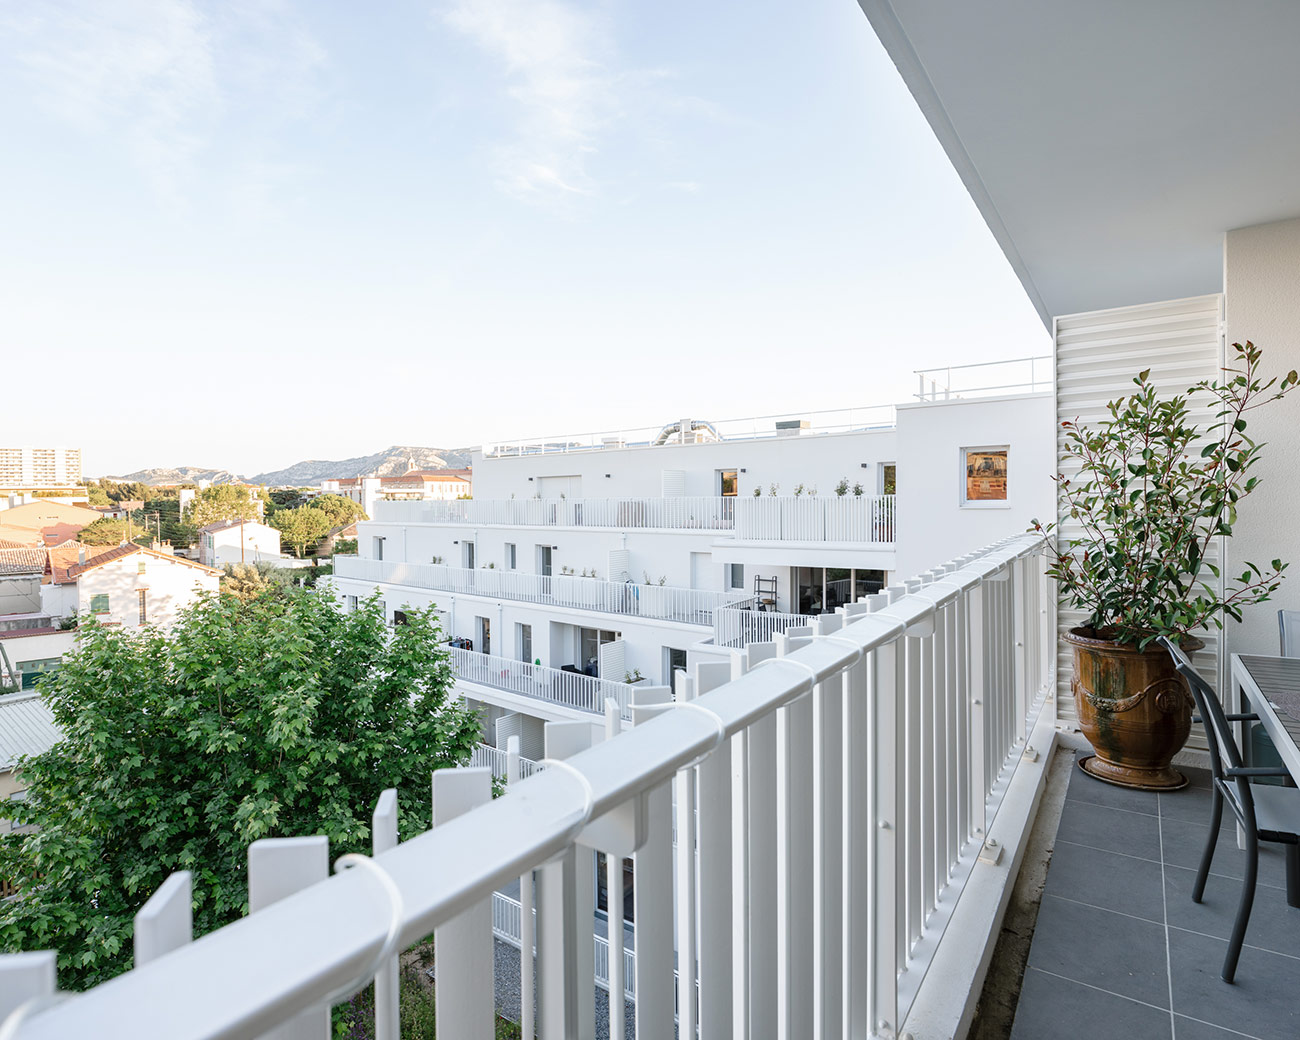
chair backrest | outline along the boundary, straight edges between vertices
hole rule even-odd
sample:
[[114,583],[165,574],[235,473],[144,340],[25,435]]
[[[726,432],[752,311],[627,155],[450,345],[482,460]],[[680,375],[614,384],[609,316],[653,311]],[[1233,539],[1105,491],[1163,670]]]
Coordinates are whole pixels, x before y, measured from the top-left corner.
[[1215,691],[1195,669],[1188,658],[1174,642],[1166,637],[1160,637],[1159,641],[1170,654],[1178,671],[1187,681],[1205,730],[1211,761],[1211,769],[1216,784],[1228,799],[1236,815],[1252,832],[1256,829],[1253,799],[1248,780],[1243,777],[1235,777],[1236,784],[1229,784],[1224,774],[1224,768],[1239,769],[1243,767],[1243,757],[1223,708]]
[[1278,614],[1280,641],[1280,652],[1282,657],[1300,657],[1300,611],[1279,609]]

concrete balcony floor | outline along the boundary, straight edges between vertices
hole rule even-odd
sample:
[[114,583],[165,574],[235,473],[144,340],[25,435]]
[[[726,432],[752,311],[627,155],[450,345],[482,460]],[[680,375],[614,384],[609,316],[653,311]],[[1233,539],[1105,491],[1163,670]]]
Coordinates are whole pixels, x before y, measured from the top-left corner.
[[[1049,829],[1042,850],[1030,849],[1023,880],[1033,894],[1041,882],[1041,899],[1016,1002],[1011,1040],[1075,1039],[1080,1035],[1193,1040],[1291,1040],[1300,1035],[1300,909],[1289,908],[1286,899],[1283,847],[1261,843],[1259,884],[1235,983],[1225,984],[1219,974],[1240,895],[1244,855],[1237,847],[1229,811],[1225,818],[1202,904],[1192,903],[1191,887],[1208,832],[1211,799],[1207,769],[1185,769],[1192,786],[1178,792],[1156,795],[1116,788],[1084,775],[1074,763],[1077,751],[1062,746],[1043,807],[1045,825],[1059,812],[1059,823],[1053,840]],[[1012,907],[980,1006],[982,1020],[971,1035],[985,1037],[1004,1033],[1010,1002],[1005,1000],[1008,971],[1013,979],[1018,960],[1013,948],[1027,937],[1022,885],[1020,907]],[[1035,851],[1050,852],[1044,884]],[[998,1013],[999,986],[1007,1007]]]

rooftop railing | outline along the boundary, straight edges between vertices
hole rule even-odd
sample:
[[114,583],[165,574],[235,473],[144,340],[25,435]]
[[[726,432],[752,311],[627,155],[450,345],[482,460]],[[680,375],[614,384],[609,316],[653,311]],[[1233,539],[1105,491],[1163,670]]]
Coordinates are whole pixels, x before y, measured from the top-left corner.
[[458,679],[581,711],[603,716],[608,701],[613,700],[618,706],[621,717],[629,718],[633,686],[625,683],[486,654],[454,647],[447,647]]
[[[136,920],[156,941],[135,969],[61,1004],[28,1007],[15,1031],[25,1040],[91,1036],[138,1040],[257,1036],[293,1020],[295,1037],[327,1038],[326,1003],[376,977],[377,1038],[395,1038],[397,951],[435,932],[438,1032],[450,1036],[491,1036],[493,892],[520,878],[524,1031],[532,1036],[533,914],[536,905],[537,1028],[542,1037],[593,1035],[592,852],[634,857],[635,961],[631,988],[623,983],[624,957],[609,958],[610,989],[634,989],[640,1035],[673,1036],[675,963],[699,997],[680,1002],[680,1036],[748,1036],[771,1028],[785,1036],[901,1036],[929,1007],[923,999],[964,985],[938,962],[970,972],[999,927],[997,916],[982,918],[991,884],[1009,869],[988,857],[1006,810],[1027,827],[1043,765],[1034,766],[1024,739],[1037,724],[1050,748],[1054,624],[1038,538],[1019,536],[793,631],[680,677],[675,701],[663,687],[634,693],[632,728],[593,745],[586,722],[547,726],[548,767],[492,800],[488,770],[440,770],[433,775],[435,829],[395,845],[396,797],[385,791],[375,813],[376,854],[368,869],[347,869],[327,879],[324,839],[269,839],[250,847],[250,873],[259,889],[251,915],[190,943],[188,875],[173,875]],[[0,959],[8,1006],[49,993],[54,971],[48,955]],[[957,922],[979,920],[986,935],[962,934]],[[161,934],[156,925],[175,906],[185,909]],[[671,821],[674,804],[681,818],[674,852]]]
[[380,521],[472,525],[545,526],[625,529],[674,529],[729,530],[735,526],[735,497],[683,496],[659,498],[575,499],[475,499],[393,504],[377,503],[375,519]]
[[539,575],[485,568],[475,569],[336,556],[333,573],[338,577],[376,583],[408,586],[453,593],[522,601],[711,627],[713,609],[747,602],[752,597],[742,592],[719,592],[623,582],[609,582],[572,575]]
[[799,542],[831,542],[891,546],[895,542],[896,524],[895,496],[846,495],[842,496],[753,496],[736,499],[735,537],[740,540]]
[[914,371],[919,380],[918,400],[926,402],[995,395],[1036,393],[1051,390],[1054,385],[1053,357],[1044,355],[989,362],[950,366]]

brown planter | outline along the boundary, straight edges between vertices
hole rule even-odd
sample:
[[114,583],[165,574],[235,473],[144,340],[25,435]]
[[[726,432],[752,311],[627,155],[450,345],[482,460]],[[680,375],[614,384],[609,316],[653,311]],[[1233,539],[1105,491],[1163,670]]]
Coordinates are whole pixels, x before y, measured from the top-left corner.
[[[1171,759],[1184,745],[1190,733],[1193,701],[1185,681],[1177,672],[1168,653],[1156,643],[1144,651],[1101,638],[1090,628],[1073,628],[1063,637],[1072,648],[1073,676],[1071,683],[1082,731],[1097,753],[1080,761],[1081,767],[1094,777],[1116,785],[1147,790],[1173,790],[1187,785],[1187,779],[1170,765]],[[1190,652],[1204,647],[1200,641],[1188,638],[1183,645]]]

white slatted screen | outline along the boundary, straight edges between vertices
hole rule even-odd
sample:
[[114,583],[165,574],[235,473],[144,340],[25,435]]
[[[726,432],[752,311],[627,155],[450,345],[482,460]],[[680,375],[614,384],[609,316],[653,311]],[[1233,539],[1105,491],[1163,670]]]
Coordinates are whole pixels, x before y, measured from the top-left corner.
[[662,497],[667,498],[685,496],[685,470],[661,470],[661,487]]
[[[1058,317],[1055,322],[1058,461],[1062,456],[1065,440],[1059,421],[1076,420],[1093,425],[1107,417],[1106,404],[1135,390],[1131,380],[1143,369],[1151,369],[1151,379],[1160,391],[1173,395],[1203,379],[1215,377],[1222,365],[1223,298],[1220,294]],[[1064,722],[1077,719],[1070,683],[1072,668],[1068,645],[1058,641],[1058,715]],[[1204,634],[1207,649],[1196,657],[1196,664],[1207,678],[1218,678],[1221,654],[1219,633]],[[1058,616],[1062,633],[1082,621],[1082,613],[1061,607]],[[1081,528],[1058,512],[1062,538],[1074,537]],[[1193,415],[1194,422],[1205,423],[1211,418],[1208,410]],[[1077,466],[1061,467],[1069,476],[1077,472]]]
[[621,639],[601,644],[598,651],[599,657],[598,665],[599,677],[621,683],[627,673],[626,662],[626,643]]

